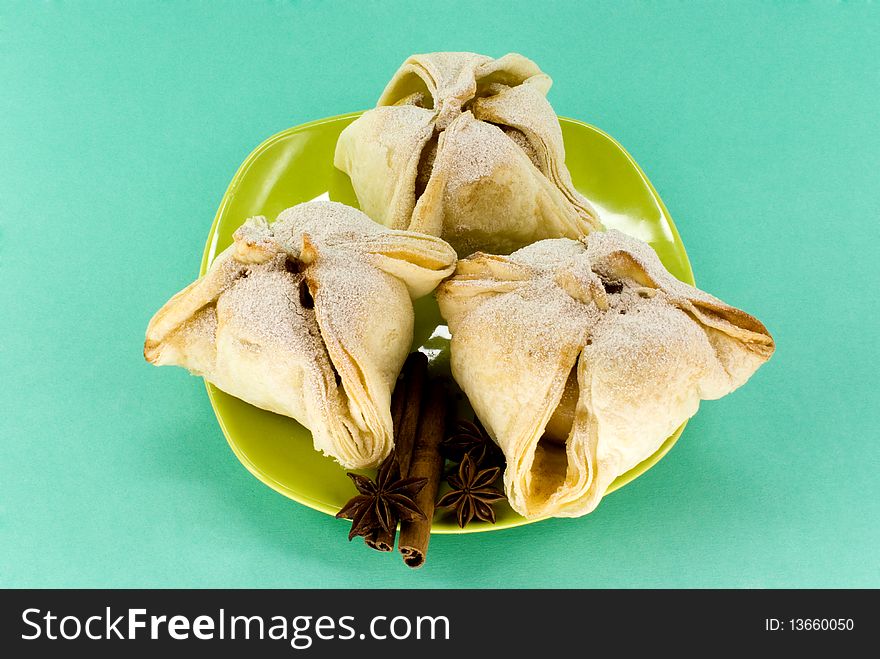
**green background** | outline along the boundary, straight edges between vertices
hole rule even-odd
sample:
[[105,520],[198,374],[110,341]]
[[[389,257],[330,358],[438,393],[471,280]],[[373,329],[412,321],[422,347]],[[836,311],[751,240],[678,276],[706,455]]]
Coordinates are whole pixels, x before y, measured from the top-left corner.
[[[48,586],[578,586],[880,586],[880,511],[877,390],[880,191],[880,7],[853,3],[483,3],[360,3],[68,3],[2,2],[0,9],[0,586]],[[181,370],[150,368],[141,357],[143,332],[153,311],[196,275],[205,237],[224,189],[241,161],[262,139],[291,125],[370,106],[400,62],[410,53],[457,48],[499,55],[514,49],[535,59],[556,81],[550,97],[558,113],[596,124],[619,140],[645,169],[678,224],[700,286],[760,317],[777,338],[778,352],[744,389],[703,406],[667,459],[582,519],[550,521],[498,533],[434,538],[426,568],[413,573],[394,558],[345,541],[345,524],[289,501],[254,479],[235,459],[216,424],[202,383]]]

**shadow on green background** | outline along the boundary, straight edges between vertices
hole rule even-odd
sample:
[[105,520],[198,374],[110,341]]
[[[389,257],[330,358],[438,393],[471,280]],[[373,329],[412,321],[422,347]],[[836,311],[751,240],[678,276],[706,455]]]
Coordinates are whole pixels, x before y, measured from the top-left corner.
[[[880,7],[744,3],[693,10],[668,3],[576,3],[540,13],[531,2],[481,3],[477,16],[432,2],[430,20],[408,3],[363,2],[351,13],[343,3],[152,4],[5,3],[0,8],[0,278],[0,439],[0,586],[880,586],[877,397],[878,322],[870,300],[877,282],[880,149],[876,109],[880,103]],[[705,403],[667,459],[583,519],[551,521],[494,534],[435,537],[426,568],[414,574],[394,558],[346,542],[343,523],[286,500],[251,477],[229,451],[211,412],[201,381],[173,369],[153,369],[140,358],[143,331],[154,310],[196,274],[204,239],[223,191],[240,162],[262,139],[290,125],[370,106],[397,65],[411,52],[468,48],[497,56],[513,49],[534,58],[556,81],[549,97],[558,113],[591,122],[619,140],[646,171],[675,219],[702,287],[762,318],[778,341],[778,352],[747,386],[721,401]]]

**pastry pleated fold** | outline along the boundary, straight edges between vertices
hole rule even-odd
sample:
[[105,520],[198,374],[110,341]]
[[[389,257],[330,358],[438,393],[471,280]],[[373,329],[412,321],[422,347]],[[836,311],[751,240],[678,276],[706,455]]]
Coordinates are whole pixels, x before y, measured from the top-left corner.
[[394,384],[411,345],[414,317],[411,300],[429,293],[454,270],[455,252],[439,238],[381,227],[358,210],[333,202],[310,202],[284,210],[271,225],[264,217],[251,218],[234,233],[234,243],[217,257],[206,274],[170,299],[153,317],[147,329],[144,356],[152,364],[182,366],[226,392],[260,408],[292,417],[311,430],[315,447],[348,468],[375,466],[390,452],[393,444],[390,398]]
[[498,443],[506,455],[505,489],[513,509],[528,517],[552,516],[575,517],[593,511],[613,480],[656,452],[666,439],[698,409],[700,399],[718,399],[742,385],[773,353],[774,343],[766,328],[752,316],[672,277],[648,244],[614,230],[594,232],[580,240],[560,239],[539,241],[506,257],[479,253],[458,262],[455,275],[437,288],[436,296],[452,335],[451,370],[491,437]]
[[356,120],[340,134],[335,155],[335,166],[350,175],[361,208],[373,219],[386,226],[441,236],[463,255],[482,250],[505,254],[537,240],[562,237],[577,238],[601,226],[597,214],[588,201],[574,189],[566,164],[560,124],[545,96],[552,82],[532,61],[515,53],[496,59],[472,53],[444,52],[411,56],[391,79],[376,107]]

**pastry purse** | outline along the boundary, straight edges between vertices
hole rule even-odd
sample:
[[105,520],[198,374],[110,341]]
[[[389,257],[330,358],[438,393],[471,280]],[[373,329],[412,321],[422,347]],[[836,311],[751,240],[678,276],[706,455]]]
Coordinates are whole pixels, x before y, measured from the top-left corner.
[[545,96],[552,82],[533,62],[517,53],[495,59],[471,53],[435,53],[410,56],[390,81],[377,105],[344,129],[336,146],[335,166],[349,175],[361,208],[375,221],[396,229],[406,229],[442,237],[463,256],[478,250],[506,253],[541,239],[564,237],[577,238],[600,226],[598,216],[589,202],[574,189],[566,164],[560,124]]
[[451,333],[451,371],[490,435],[506,456],[505,489],[512,508],[527,517],[584,515],[595,508],[613,480],[653,454],[683,422],[697,411],[700,399],[718,399],[744,383],[772,354],[775,344],[764,326],[752,316],[672,277],[648,244],[614,230],[594,232],[581,240],[559,239],[541,241],[505,257],[479,253],[458,262],[455,275],[438,288],[436,296]]
[[429,293],[454,269],[455,253],[444,241],[430,236],[388,229],[376,224],[358,210],[333,202],[308,202],[283,211],[272,225],[261,217],[251,218],[235,232],[233,245],[217,256],[206,274],[170,299],[153,317],[146,332],[144,357],[154,365],[180,365],[226,392],[260,408],[292,417],[311,430],[315,448],[337,459],[346,468],[374,467],[390,452],[393,442],[390,397],[398,374],[411,346],[414,316],[411,300]]

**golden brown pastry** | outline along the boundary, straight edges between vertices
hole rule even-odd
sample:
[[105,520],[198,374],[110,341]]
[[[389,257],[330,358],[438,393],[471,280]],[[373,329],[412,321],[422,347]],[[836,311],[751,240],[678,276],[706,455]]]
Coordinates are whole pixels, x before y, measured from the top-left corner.
[[597,214],[588,201],[575,190],[566,166],[561,130],[556,115],[545,97],[552,81],[530,60],[515,53],[496,59],[472,53],[446,52],[411,56],[389,82],[375,109],[368,111],[344,130],[336,146],[335,165],[350,176],[361,207],[373,219],[386,226],[444,237],[462,256],[478,249],[505,254],[540,239],[563,237],[577,238],[600,226]]
[[455,276],[442,284],[435,293],[452,335],[451,352],[452,372],[483,424],[506,455],[505,489],[513,509],[526,516],[580,516],[593,510],[614,479],[650,456],[687,419],[696,412],[701,399],[718,399],[744,383],[773,353],[774,341],[759,320],[669,275],[649,245],[616,231],[594,232],[581,240],[559,239],[541,241],[505,257],[477,254],[458,262]]
[[413,328],[412,299],[427,294],[454,269],[455,252],[439,238],[380,227],[358,210],[333,202],[313,202],[286,209],[272,225],[262,217],[251,218],[234,233],[234,244],[217,257],[206,274],[170,299],[154,316],[147,329],[144,356],[151,364],[183,366],[230,394],[263,409],[294,418],[312,431],[315,448],[335,458],[346,468],[374,467],[390,452],[393,443],[390,398],[394,383],[411,345]]

